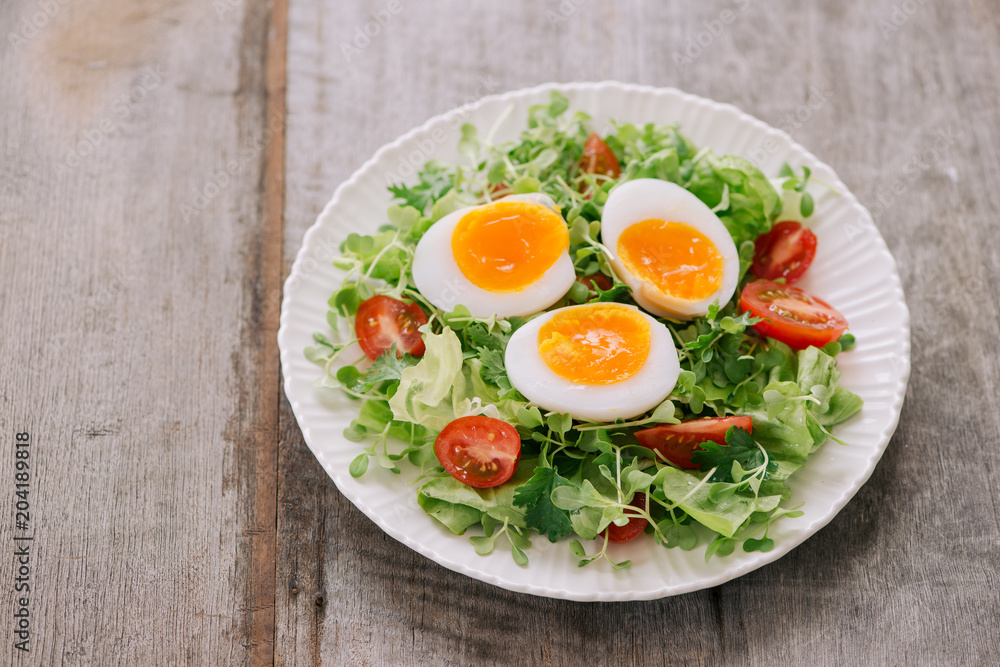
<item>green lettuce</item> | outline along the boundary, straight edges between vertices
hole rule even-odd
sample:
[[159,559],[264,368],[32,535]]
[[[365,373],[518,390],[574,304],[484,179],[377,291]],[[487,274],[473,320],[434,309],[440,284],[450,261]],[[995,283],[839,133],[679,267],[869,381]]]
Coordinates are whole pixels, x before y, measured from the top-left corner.
[[531,477],[535,461],[522,461],[510,480],[498,487],[481,489],[471,487],[449,476],[436,478],[423,484],[418,490],[418,504],[428,513],[456,534],[463,534],[467,528],[482,522],[485,515],[498,522],[521,528],[526,528],[524,509],[514,505],[515,490]]
[[727,494],[718,491],[731,485],[724,483],[704,484],[700,486],[702,474],[671,468],[664,468],[665,473],[658,478],[662,485],[662,489],[668,500],[678,503],[679,507],[695,520],[712,530],[727,537],[732,537],[748,520],[754,512],[769,512],[777,508],[783,498],[783,494],[767,495],[747,495],[739,493]]
[[453,420],[464,416],[481,414],[517,424],[517,409],[527,404],[523,401],[500,398],[500,390],[493,384],[488,383],[482,378],[483,364],[475,359],[465,360],[461,342],[454,330],[446,326],[439,335],[426,331],[423,336],[427,351],[418,363],[402,370],[398,388],[388,402],[395,420],[410,422],[438,432]]
[[764,387],[761,406],[751,412],[753,419],[753,436],[777,458],[801,464],[829,435],[828,427],[845,421],[860,411],[862,404],[861,398],[839,385],[840,374],[834,358],[815,346],[798,352],[795,358],[796,363],[795,380],[773,381]]

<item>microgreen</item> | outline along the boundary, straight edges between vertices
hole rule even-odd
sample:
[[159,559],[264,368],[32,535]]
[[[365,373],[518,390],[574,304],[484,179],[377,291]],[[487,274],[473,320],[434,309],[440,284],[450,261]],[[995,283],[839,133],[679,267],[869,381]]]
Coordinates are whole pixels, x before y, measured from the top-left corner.
[[[524,551],[532,546],[526,533],[521,529],[510,525],[508,519],[504,519],[502,524],[487,514],[483,519],[485,536],[474,536],[470,538],[476,552],[481,555],[488,555],[493,552],[496,542],[501,536],[505,536],[510,544],[514,561],[520,566],[528,566],[528,558]],[[499,524],[500,530],[495,530]]]
[[792,190],[800,195],[799,208],[802,217],[807,218],[812,215],[814,208],[814,200],[810,193],[805,190],[810,179],[811,171],[808,166],[803,166],[801,175],[797,175],[787,162],[783,164],[779,171],[779,177],[786,179],[782,185],[782,189],[787,190]]

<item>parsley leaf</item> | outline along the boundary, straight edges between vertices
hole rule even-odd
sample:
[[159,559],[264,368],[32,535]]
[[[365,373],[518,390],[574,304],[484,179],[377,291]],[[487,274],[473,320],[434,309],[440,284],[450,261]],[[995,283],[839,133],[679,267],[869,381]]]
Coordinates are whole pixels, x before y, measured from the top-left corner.
[[525,520],[527,526],[547,535],[551,542],[555,542],[573,532],[568,512],[557,507],[552,503],[551,496],[553,490],[562,486],[572,486],[571,482],[559,475],[555,468],[540,466],[535,468],[533,476],[515,491],[513,502],[515,506],[526,507]]
[[508,377],[504,362],[504,356],[503,352],[493,349],[480,347],[476,349],[479,354],[479,358],[482,363],[481,376],[484,381],[495,385],[503,391],[511,390],[513,387]]
[[475,351],[475,355],[481,363],[480,374],[484,382],[494,385],[500,389],[500,398],[507,398],[516,393],[508,377],[505,364],[505,350],[511,334],[525,322],[524,318],[512,317],[507,320],[510,324],[509,330],[505,331],[498,326],[491,329],[481,322],[475,322],[467,326],[462,332],[466,349],[471,348]]
[[391,348],[377,358],[367,371],[355,380],[350,388],[354,391],[361,393],[367,393],[384,381],[397,381],[401,380],[403,370],[414,365],[420,360],[411,354],[403,354],[401,358],[396,357],[395,343]]
[[465,340],[468,346],[478,350],[486,349],[496,351],[502,354],[505,350],[510,336],[509,332],[504,332],[498,327],[494,328],[493,331],[488,330],[487,326],[480,322],[474,322],[466,327],[463,332]]
[[691,459],[693,463],[701,466],[701,471],[707,471],[713,468],[718,468],[709,481],[716,482],[732,482],[737,481],[732,478],[732,462],[737,462],[743,470],[750,470],[758,468],[765,464],[765,455],[755,443],[749,432],[733,425],[726,433],[726,445],[722,446],[716,443],[708,441],[700,444],[701,450],[696,450]]
[[407,186],[402,183],[388,186],[389,192],[397,199],[425,214],[430,204],[437,201],[454,187],[454,175],[442,165],[431,161],[419,173],[419,184],[412,186]]

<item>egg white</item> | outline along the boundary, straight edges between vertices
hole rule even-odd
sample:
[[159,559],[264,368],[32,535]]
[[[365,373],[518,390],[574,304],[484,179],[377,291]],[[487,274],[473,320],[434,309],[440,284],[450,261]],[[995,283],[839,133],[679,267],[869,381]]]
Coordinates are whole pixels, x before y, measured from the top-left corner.
[[521,327],[510,337],[505,354],[505,363],[509,379],[514,387],[530,401],[547,410],[567,414],[579,420],[598,422],[611,422],[617,419],[628,419],[653,409],[668,396],[676,384],[680,370],[676,349],[670,333],[664,325],[631,305],[615,304],[639,312],[649,322],[651,335],[649,354],[642,368],[632,376],[615,384],[599,385],[576,383],[559,375],[549,368],[538,352],[538,340],[541,327],[557,313],[574,308],[585,308],[587,304],[580,306],[571,306],[544,313]]
[[[733,297],[739,276],[739,258],[733,239],[723,224],[707,205],[686,189],[673,183],[656,179],[638,179],[620,184],[611,191],[605,205],[601,222],[602,243],[613,253],[612,265],[621,280],[632,288],[635,301],[646,310],[658,316],[683,319],[706,314],[712,304],[724,305]],[[629,272],[618,257],[617,245],[620,236],[630,225],[652,219],[688,224],[703,234],[716,246],[723,263],[721,286],[706,298],[694,301],[674,297]]]
[[[466,207],[442,217],[426,232],[416,246],[412,268],[414,282],[417,288],[433,305],[449,312],[460,304],[466,306],[474,317],[487,318],[491,316],[506,317],[532,314],[550,306],[568,293],[575,279],[575,272],[568,251],[561,254],[555,263],[535,282],[517,291],[509,292],[494,292],[478,287],[465,276],[454,259],[452,247],[452,236],[459,221],[469,212],[477,207]],[[549,196],[539,193],[506,196],[501,201],[526,201],[540,204],[557,211],[558,207]]]

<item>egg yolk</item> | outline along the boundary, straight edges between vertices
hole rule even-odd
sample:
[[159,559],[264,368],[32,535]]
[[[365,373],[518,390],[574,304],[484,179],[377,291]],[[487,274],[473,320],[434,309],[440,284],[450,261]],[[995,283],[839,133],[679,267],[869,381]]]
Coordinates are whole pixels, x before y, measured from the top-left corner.
[[709,297],[721,287],[723,275],[723,260],[715,244],[697,229],[684,223],[650,219],[632,225],[625,229],[619,237],[617,249],[620,260],[630,273],[640,279],[653,285],[666,295],[687,301],[698,301]]
[[591,385],[608,385],[623,381],[636,374],[643,366],[649,354],[651,339],[649,322],[636,310],[613,303],[601,303],[559,311],[539,329],[538,352],[545,364],[556,374],[575,383]]
[[452,251],[458,267],[468,280],[480,288],[493,292],[516,292],[539,280],[569,248],[569,236],[566,224],[558,213],[545,206],[530,202],[511,202],[500,201],[476,208],[464,215],[456,226],[452,236]]

